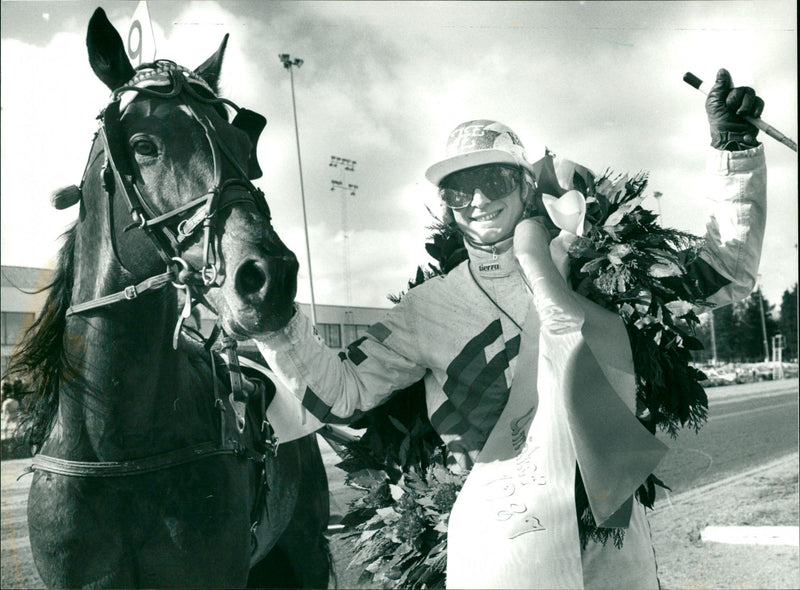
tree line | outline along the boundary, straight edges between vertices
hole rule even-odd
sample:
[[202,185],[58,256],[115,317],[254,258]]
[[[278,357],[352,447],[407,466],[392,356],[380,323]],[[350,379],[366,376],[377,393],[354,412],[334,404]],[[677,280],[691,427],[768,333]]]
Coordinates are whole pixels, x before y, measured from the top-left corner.
[[773,354],[772,347],[774,334],[782,334],[783,348],[782,357],[784,361],[798,361],[798,302],[797,298],[798,286],[796,282],[793,287],[785,291],[782,296],[779,310],[764,297],[759,286],[746,300],[714,310],[701,317],[703,321],[696,334],[706,349],[695,354],[695,361],[710,361],[713,354],[711,326],[711,317],[713,312],[714,334],[718,362],[759,362],[765,359],[764,335],[765,331],[770,361]]

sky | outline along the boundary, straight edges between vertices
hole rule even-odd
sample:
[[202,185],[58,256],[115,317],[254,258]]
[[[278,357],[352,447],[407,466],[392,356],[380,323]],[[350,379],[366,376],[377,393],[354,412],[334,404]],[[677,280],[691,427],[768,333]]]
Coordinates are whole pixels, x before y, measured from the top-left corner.
[[[319,304],[389,307],[388,294],[402,291],[418,266],[431,262],[423,247],[433,219],[427,209],[438,210],[436,190],[424,177],[425,169],[443,156],[447,134],[462,121],[481,118],[500,120],[514,129],[529,149],[542,145],[597,172],[649,172],[646,206],[661,214],[663,224],[703,235],[706,218],[702,182],[709,140],[703,95],[681,81],[685,71],[711,81],[720,67],[728,68],[736,85],[752,85],[767,103],[762,118],[797,141],[797,14],[794,0],[696,2],[390,2],[386,1],[246,2],[148,2],[158,56],[195,68],[215,51],[225,33],[231,34],[221,78],[222,94],[269,119],[257,150],[264,176],[255,183],[265,191],[277,230],[301,262],[297,300],[311,301],[290,77],[277,55],[284,52],[304,61],[293,73],[315,301]],[[52,268],[62,232],[77,218],[77,207],[56,212],[48,197],[55,188],[79,182],[96,125],[95,117],[108,99],[108,89],[91,73],[85,49],[86,26],[98,2],[3,1],[1,58],[2,133],[1,264]],[[782,292],[797,281],[798,154],[762,134],[768,165],[768,221],[760,272],[765,297],[779,306]],[[125,37],[138,2],[103,2],[110,20]],[[329,166],[332,155],[358,162],[352,172]],[[332,179],[359,186],[355,195],[331,188]]]

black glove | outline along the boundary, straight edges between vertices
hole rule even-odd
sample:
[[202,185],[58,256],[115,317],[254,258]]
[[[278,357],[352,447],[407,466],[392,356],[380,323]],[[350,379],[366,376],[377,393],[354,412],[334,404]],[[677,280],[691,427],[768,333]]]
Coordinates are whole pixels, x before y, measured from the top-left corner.
[[734,87],[728,70],[720,69],[717,74],[715,83],[708,95],[706,102],[706,110],[710,126],[711,142],[712,147],[722,150],[737,151],[751,148],[760,145],[756,138],[759,129],[746,120],[742,116],[760,117],[764,107],[764,101],[756,95],[754,90],[749,87]]

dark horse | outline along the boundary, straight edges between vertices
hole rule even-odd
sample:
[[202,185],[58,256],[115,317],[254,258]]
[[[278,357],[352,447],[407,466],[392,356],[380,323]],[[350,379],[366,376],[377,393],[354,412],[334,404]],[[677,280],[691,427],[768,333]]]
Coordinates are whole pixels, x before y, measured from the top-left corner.
[[[273,230],[265,197],[249,180],[260,175],[254,149],[265,119],[218,96],[217,84],[227,37],[213,56],[194,71],[164,60],[132,69],[118,34],[99,8],[90,21],[87,37],[89,61],[98,78],[113,91],[111,100],[102,113],[81,184],[55,193],[57,207],[80,201],[79,219],[65,236],[46,306],[10,364],[10,371],[32,379],[34,400],[26,429],[27,440],[36,450],[28,506],[31,547],[40,576],[49,587],[198,587],[287,586],[327,587],[330,570],[325,532],[329,518],[327,481],[315,435],[277,446],[264,413],[275,387],[267,380],[240,379],[234,340],[282,327],[292,315],[298,263]],[[179,328],[197,300],[217,310],[227,362],[206,341]],[[180,312],[178,290],[186,302]],[[238,112],[230,122],[227,109]],[[286,577],[275,577],[282,565]]]

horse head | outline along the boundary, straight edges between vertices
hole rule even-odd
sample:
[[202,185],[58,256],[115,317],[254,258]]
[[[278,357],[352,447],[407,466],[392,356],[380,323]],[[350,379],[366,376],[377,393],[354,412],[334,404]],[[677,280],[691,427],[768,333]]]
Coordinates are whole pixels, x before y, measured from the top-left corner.
[[[109,233],[108,248],[127,282],[139,281],[169,268],[171,283],[185,292],[189,305],[200,300],[218,312],[220,324],[229,335],[244,339],[258,332],[280,329],[292,316],[298,266],[295,255],[282,243],[271,223],[269,208],[262,192],[250,182],[262,174],[256,158],[256,144],[266,119],[219,96],[217,87],[227,39],[227,34],[216,53],[193,71],[163,59],[134,69],[126,56],[121,38],[99,7],[89,23],[87,38],[88,59],[95,74],[112,91],[111,100],[100,115],[100,125],[81,187],[81,217],[108,218]],[[229,110],[236,112],[231,120]]]

